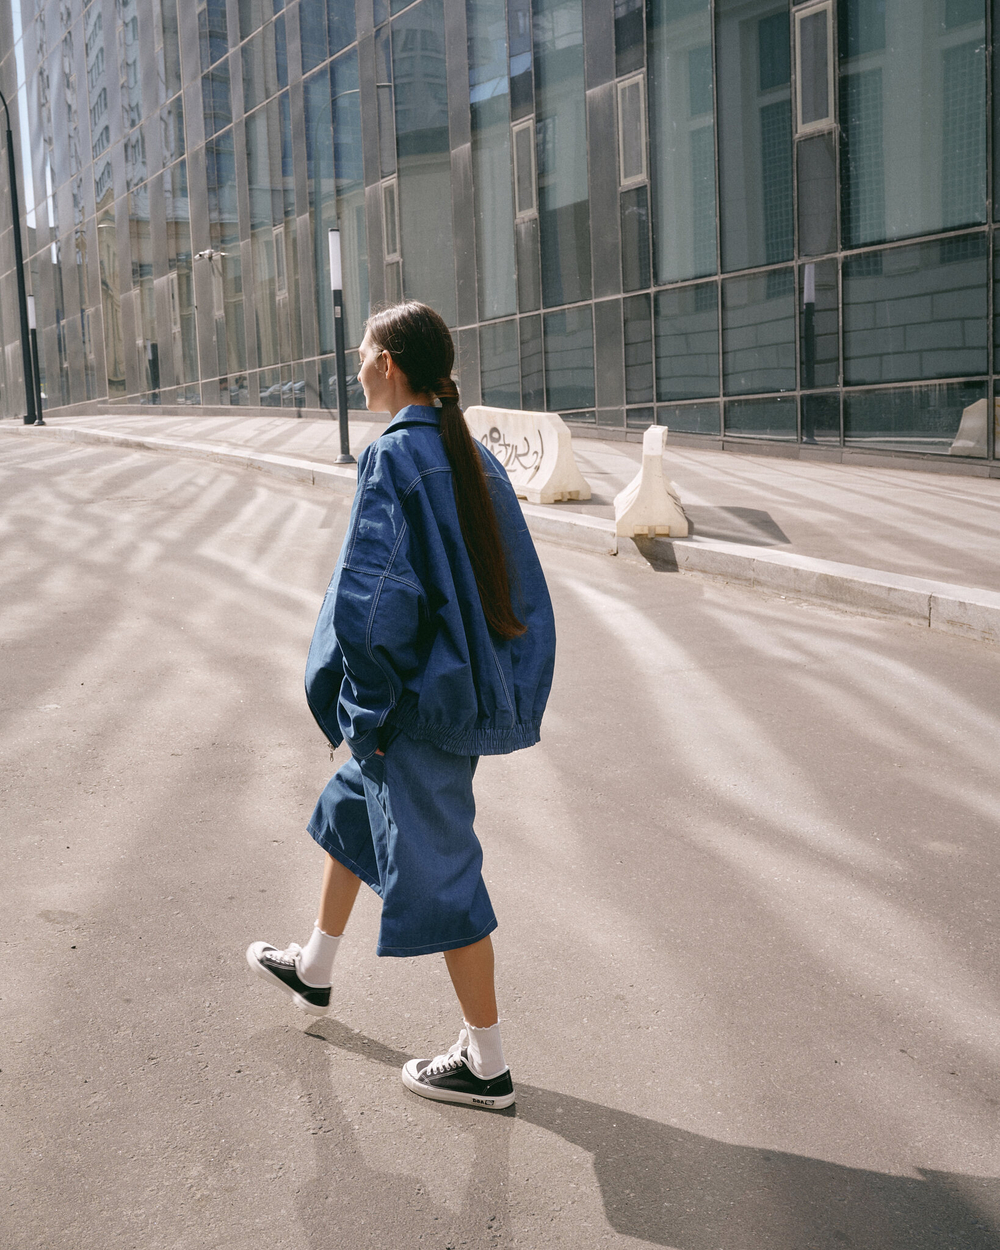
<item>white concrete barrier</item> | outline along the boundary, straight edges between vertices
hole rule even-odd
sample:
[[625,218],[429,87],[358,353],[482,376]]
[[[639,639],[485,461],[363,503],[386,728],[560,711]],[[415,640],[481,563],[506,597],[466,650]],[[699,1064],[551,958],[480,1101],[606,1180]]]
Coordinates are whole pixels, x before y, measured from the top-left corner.
[[680,502],[676,487],[664,478],[662,459],[668,432],[667,427],[652,425],[644,432],[642,464],[639,473],[615,498],[616,535],[626,537],[666,535],[673,538],[689,536],[689,524]]
[[483,443],[503,464],[518,496],[533,504],[545,504],[573,499],[586,500],[591,497],[590,487],[575,463],[571,432],[560,416],[551,413],[504,409],[477,405],[465,409],[465,417],[474,438]]

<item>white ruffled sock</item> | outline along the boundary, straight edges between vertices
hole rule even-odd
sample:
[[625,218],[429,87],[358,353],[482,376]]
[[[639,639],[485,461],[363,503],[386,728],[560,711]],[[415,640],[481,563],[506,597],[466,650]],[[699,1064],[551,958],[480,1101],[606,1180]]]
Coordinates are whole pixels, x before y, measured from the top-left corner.
[[507,1068],[503,1053],[499,1023],[487,1028],[478,1028],[464,1022],[469,1037],[468,1054],[470,1067],[474,1073],[482,1079],[488,1080],[501,1075]]
[[315,988],[321,988],[330,985],[332,980],[332,968],[342,935],[332,936],[324,932],[316,921],[309,942],[303,947],[299,962],[299,974],[306,983]]

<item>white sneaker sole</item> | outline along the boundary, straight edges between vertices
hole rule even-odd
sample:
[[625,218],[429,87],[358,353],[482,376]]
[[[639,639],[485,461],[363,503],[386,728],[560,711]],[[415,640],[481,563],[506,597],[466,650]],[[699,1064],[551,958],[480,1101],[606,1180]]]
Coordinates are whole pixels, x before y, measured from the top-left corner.
[[246,952],[246,959],[250,968],[257,976],[268,984],[280,990],[292,998],[294,1005],[305,1013],[315,1016],[326,1016],[329,1011],[329,1006],[321,1007],[308,1002],[297,992],[260,963],[257,957],[257,948],[267,947],[267,943],[258,942],[250,944]]
[[454,1091],[436,1089],[425,1084],[409,1071],[410,1065],[415,1064],[416,1060],[410,1060],[402,1069],[401,1078],[405,1087],[417,1095],[432,1100],[499,1110],[514,1104],[516,1096],[515,1092],[497,1097],[486,1097]]

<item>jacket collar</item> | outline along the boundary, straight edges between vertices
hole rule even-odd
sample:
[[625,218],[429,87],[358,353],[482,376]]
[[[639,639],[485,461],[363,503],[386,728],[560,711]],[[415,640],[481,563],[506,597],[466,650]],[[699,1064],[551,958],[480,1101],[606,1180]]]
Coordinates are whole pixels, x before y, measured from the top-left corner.
[[423,425],[438,426],[440,422],[440,410],[433,406],[415,405],[408,405],[399,411],[386,428],[385,433],[395,430],[404,426]]

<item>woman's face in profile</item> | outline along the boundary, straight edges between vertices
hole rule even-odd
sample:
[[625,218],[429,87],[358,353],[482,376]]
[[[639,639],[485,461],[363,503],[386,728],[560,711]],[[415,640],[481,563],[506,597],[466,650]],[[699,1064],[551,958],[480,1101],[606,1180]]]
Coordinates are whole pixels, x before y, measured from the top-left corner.
[[358,377],[364,392],[368,411],[379,412],[386,411],[385,394],[388,383],[386,375],[387,358],[378,348],[371,338],[370,334],[367,330],[359,349],[360,364]]

